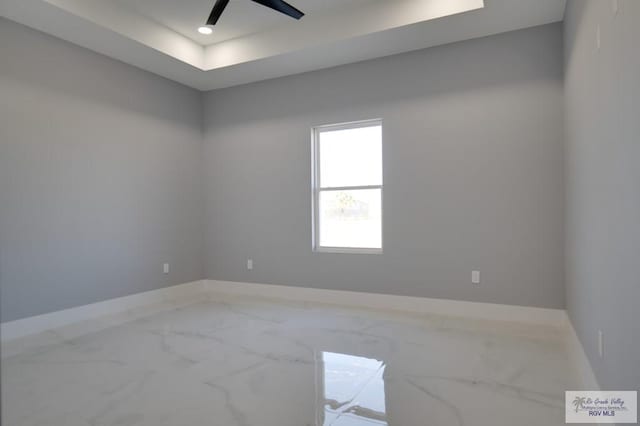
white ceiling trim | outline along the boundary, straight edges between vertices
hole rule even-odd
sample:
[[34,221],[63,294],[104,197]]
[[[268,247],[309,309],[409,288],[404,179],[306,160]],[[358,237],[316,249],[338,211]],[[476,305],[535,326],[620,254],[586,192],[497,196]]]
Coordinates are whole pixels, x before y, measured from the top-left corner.
[[205,47],[149,18],[127,8],[118,7],[118,3],[99,0],[3,0],[0,4],[0,12],[5,17],[200,90],[210,90],[369,59],[562,20],[565,0],[389,0],[338,13],[306,17],[298,23],[251,34]]
[[[143,16],[118,7],[114,3],[91,0],[4,0],[2,13],[9,18],[52,34],[72,41],[87,36],[91,37],[91,31],[105,31],[112,32],[132,41],[156,50],[199,69],[203,68],[204,47],[195,42]],[[77,44],[84,45],[81,41]]]

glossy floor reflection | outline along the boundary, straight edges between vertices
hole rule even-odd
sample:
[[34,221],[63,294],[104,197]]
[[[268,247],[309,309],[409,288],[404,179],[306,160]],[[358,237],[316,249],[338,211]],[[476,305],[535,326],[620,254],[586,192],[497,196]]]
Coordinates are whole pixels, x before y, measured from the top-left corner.
[[326,426],[521,425],[564,425],[564,390],[576,387],[565,349],[563,333],[554,329],[506,323],[350,309],[321,305],[286,303],[237,298],[196,303],[134,319],[124,316],[62,329],[3,346],[2,375],[2,424],[12,426],[204,426]]
[[324,410],[320,412],[325,416],[316,423],[323,426],[336,425],[387,425],[386,416],[384,376],[385,364],[381,361],[358,356],[328,352],[323,352],[318,364],[319,368],[318,374],[319,394],[323,396]]

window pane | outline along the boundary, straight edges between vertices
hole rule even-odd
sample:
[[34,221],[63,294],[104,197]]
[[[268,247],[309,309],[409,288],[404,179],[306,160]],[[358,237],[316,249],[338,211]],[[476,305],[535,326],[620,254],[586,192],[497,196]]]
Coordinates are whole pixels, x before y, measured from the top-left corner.
[[381,189],[365,189],[360,190],[321,191],[319,195],[319,245],[323,247],[356,248],[375,248],[380,249],[382,245],[381,224]]
[[330,131],[321,131],[319,135],[320,187],[336,187],[374,185],[382,185],[382,134],[380,125],[367,127]]

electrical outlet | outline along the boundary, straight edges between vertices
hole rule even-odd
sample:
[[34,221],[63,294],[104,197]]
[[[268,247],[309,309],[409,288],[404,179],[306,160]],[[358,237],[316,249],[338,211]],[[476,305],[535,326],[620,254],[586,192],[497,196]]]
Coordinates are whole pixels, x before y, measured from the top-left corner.
[[473,272],[472,270],[471,280],[472,284],[479,284],[480,282],[480,271],[476,270],[474,270]]
[[252,259],[248,259],[247,262],[247,270],[253,270],[253,261]]
[[164,263],[163,266],[163,272],[164,274],[168,274],[169,272],[169,263]]
[[603,332],[604,331],[600,330],[598,332],[598,351],[600,358],[603,358],[604,356],[604,341]]

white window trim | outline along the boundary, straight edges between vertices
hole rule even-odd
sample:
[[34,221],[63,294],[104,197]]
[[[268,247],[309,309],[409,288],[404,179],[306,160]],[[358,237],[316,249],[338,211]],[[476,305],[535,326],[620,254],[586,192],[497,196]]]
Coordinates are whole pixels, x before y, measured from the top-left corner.
[[[383,124],[382,119],[373,119],[326,125],[314,126],[311,130],[311,148],[312,154],[311,163],[312,177],[311,175],[312,199],[312,251],[319,253],[366,254],[382,254],[384,246],[384,155],[382,171],[383,169],[382,185],[376,185],[352,186],[320,188],[320,167],[319,134],[324,131],[331,130],[343,130],[373,126],[379,126],[383,129]],[[319,245],[319,197],[321,192],[326,191],[351,190],[357,190],[359,189],[380,189],[381,205],[381,248],[347,247],[332,247]],[[384,147],[384,130],[382,133],[382,147]]]

